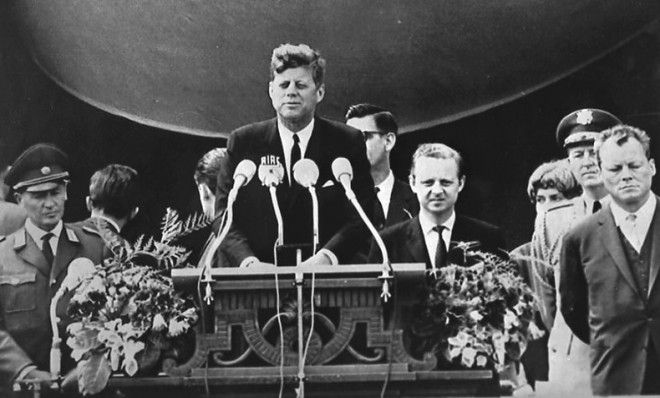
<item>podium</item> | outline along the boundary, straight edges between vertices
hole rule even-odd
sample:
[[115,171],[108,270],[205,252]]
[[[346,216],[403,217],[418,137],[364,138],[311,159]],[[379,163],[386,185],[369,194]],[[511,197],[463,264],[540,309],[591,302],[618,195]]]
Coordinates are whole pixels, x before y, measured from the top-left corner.
[[206,282],[212,286],[213,300],[203,322],[198,323],[193,356],[184,364],[164,363],[162,376],[145,378],[112,378],[109,385],[133,396],[195,396],[276,397],[282,384],[285,397],[295,396],[303,379],[305,397],[378,396],[387,379],[387,397],[458,395],[472,396],[500,394],[498,377],[492,370],[435,370],[438,361],[430,352],[422,358],[414,358],[406,351],[400,319],[403,306],[399,305],[398,299],[410,294],[425,278],[425,266],[421,264],[393,264],[394,278],[390,283],[392,296],[386,304],[381,297],[383,280],[379,278],[383,269],[381,264],[370,264],[310,267],[280,267],[261,265],[248,268],[216,268],[211,270],[212,281],[201,282],[200,269],[176,269],[171,272],[176,289],[196,293],[203,292]]

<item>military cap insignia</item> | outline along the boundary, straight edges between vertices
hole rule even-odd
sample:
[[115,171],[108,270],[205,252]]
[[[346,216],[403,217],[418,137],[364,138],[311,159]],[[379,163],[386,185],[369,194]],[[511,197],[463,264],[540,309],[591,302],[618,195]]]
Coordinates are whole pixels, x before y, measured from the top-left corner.
[[576,121],[577,123],[582,125],[586,125],[590,124],[593,120],[593,112],[588,109],[584,109],[579,111],[576,113]]
[[40,169],[41,174],[45,176],[45,175],[49,175],[52,171],[50,167],[46,166],[45,166]]

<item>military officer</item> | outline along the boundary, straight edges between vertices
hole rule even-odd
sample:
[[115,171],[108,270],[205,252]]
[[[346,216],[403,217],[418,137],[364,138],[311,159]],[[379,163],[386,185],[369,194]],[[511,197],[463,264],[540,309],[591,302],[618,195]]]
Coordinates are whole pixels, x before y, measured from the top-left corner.
[[601,179],[594,146],[595,139],[600,136],[600,132],[622,123],[617,117],[606,111],[593,108],[586,108],[572,112],[564,117],[558,125],[556,133],[557,143],[566,150],[569,165],[575,177],[582,189],[582,195],[576,198],[574,202],[579,213],[583,216],[594,213],[601,209],[605,204],[609,203],[610,198]]
[[68,173],[66,169],[67,157],[61,150],[50,144],[36,144],[25,151],[18,157],[6,178],[6,183],[14,189],[17,203],[28,215],[23,226],[15,232],[0,239],[0,395],[6,396],[15,382],[28,379],[40,381],[44,388],[50,385],[49,356],[52,336],[49,312],[51,300],[67,274],[67,269],[72,260],[81,257],[92,257],[93,253],[88,248],[93,246],[90,240],[95,238],[80,229],[62,222],[67,192]]

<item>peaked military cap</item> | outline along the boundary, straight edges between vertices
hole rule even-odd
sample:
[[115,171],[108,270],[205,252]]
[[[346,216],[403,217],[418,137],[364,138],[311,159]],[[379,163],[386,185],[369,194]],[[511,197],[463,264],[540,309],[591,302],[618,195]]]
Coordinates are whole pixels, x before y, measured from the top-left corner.
[[560,122],[557,128],[556,134],[556,138],[559,145],[565,148],[579,145],[592,144],[601,132],[614,126],[622,123],[616,116],[606,111],[593,108],[586,108],[572,112],[564,117]]
[[66,154],[58,148],[51,144],[40,143],[32,146],[27,149],[16,159],[5,178],[5,183],[17,191],[24,191],[35,192],[49,190],[54,188],[56,183],[66,180],[70,174],[66,170],[66,166],[68,159]]

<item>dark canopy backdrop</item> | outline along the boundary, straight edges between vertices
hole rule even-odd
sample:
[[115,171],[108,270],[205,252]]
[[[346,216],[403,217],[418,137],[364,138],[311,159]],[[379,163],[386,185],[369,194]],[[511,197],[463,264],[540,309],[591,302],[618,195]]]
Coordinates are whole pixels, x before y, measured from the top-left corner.
[[660,14],[658,1],[469,1],[455,2],[387,1],[383,2],[327,1],[260,2],[193,0],[102,1],[98,0],[14,0],[0,4],[0,163],[8,164],[27,146],[38,141],[52,141],[63,147],[73,160],[73,178],[66,217],[69,221],[85,217],[83,201],[87,180],[93,171],[112,161],[131,165],[139,170],[145,190],[142,218],[134,226],[135,230],[154,228],[167,204],[185,212],[198,208],[192,174],[197,157],[212,147],[224,145],[224,134],[242,124],[273,116],[266,91],[271,48],[283,42],[304,42],[320,49],[328,61],[327,94],[318,111],[329,117],[340,118],[349,104],[366,100],[393,109],[407,134],[401,136],[393,157],[396,175],[405,176],[411,153],[420,141],[443,141],[464,152],[470,166],[468,185],[461,198],[460,209],[506,227],[511,247],[525,240],[531,231],[532,211],[523,194],[527,177],[539,162],[563,155],[552,140],[556,123],[564,114],[583,106],[599,106],[653,133],[660,128],[657,116],[660,94],[659,29],[652,23]]

